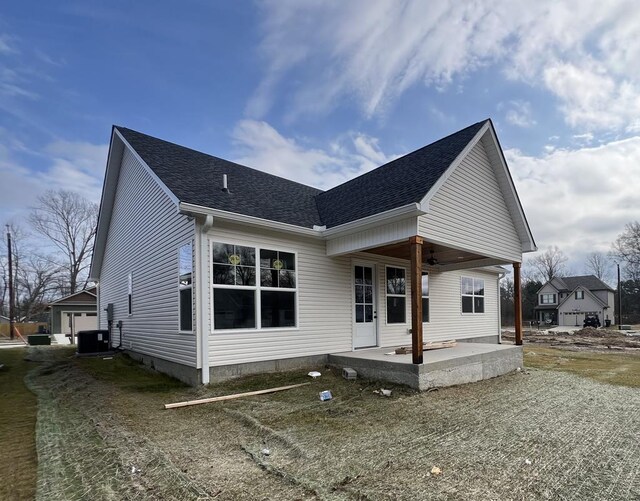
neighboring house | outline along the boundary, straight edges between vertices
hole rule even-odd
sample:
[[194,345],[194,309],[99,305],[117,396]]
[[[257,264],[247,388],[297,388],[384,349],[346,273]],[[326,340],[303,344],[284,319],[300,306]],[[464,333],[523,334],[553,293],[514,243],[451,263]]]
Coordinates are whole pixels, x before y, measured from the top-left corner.
[[59,340],[63,339],[67,335],[71,336],[72,342],[75,342],[75,337],[77,332],[85,330],[93,330],[97,329],[97,305],[96,286],[64,297],[50,303],[49,306],[51,312],[50,319],[50,332],[55,335],[62,335]]
[[565,326],[578,326],[582,327],[585,317],[597,315],[603,326],[608,319],[614,324],[614,299],[615,293],[613,289],[593,275],[555,278],[545,284],[537,293],[538,303],[535,309],[537,320],[544,323]]
[[536,247],[490,119],[478,123],[329,190],[322,191],[120,127],[113,127],[90,277],[98,283],[99,328],[112,330],[112,343],[158,369],[190,383],[205,383],[238,374],[326,362],[328,354],[370,347],[413,346],[413,363],[422,362],[422,342],[453,339],[496,343],[500,342],[499,279],[503,264],[514,264],[518,271],[523,252],[535,251]]

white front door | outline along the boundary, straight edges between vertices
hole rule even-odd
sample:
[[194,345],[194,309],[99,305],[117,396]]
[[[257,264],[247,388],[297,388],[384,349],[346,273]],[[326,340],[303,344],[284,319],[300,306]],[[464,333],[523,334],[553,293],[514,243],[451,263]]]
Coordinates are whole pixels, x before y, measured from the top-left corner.
[[375,303],[374,267],[365,265],[354,265],[354,313],[355,323],[354,348],[372,347],[377,345],[377,335],[376,331],[377,315]]

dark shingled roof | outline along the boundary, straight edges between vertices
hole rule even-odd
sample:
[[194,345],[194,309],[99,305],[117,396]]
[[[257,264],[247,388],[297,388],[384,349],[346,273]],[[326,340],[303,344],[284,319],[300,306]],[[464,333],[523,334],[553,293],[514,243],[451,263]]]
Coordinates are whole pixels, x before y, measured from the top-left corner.
[[420,202],[431,188],[487,121],[477,123],[395,160],[323,193],[317,197],[318,207],[324,223],[328,228],[412,203]]
[[[168,142],[122,127],[115,127],[162,181],[181,202],[247,215],[309,228],[315,225],[325,225],[329,228],[375,214],[420,201],[487,121],[477,123],[375,169],[326,192]],[[222,174],[227,174],[230,193],[222,191]]]
[[587,275],[583,276],[563,277],[560,279],[566,286],[566,290],[572,291],[579,286],[581,286],[591,291],[596,290],[614,290],[599,279],[593,275]]
[[[261,218],[309,228],[322,224],[314,198],[320,190],[171,143],[122,127],[115,127],[176,197],[182,202]],[[223,192],[223,174],[227,174],[229,192]]]

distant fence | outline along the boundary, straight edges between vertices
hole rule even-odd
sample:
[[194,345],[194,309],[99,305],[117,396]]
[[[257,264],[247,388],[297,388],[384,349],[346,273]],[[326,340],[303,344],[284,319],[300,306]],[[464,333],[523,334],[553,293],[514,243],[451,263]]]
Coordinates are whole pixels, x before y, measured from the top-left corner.
[[[37,333],[41,325],[42,326],[48,329],[49,325],[47,322],[41,322],[39,323],[15,323],[14,325],[19,331],[22,336],[26,336],[28,335]],[[4,324],[0,324],[0,336],[9,337],[10,324],[6,324],[2,323]]]

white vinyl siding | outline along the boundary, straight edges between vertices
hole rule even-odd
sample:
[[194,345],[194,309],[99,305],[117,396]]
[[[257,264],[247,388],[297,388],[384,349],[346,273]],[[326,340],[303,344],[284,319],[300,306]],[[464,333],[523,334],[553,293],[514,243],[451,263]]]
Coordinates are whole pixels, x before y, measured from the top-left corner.
[[416,235],[417,231],[417,219],[415,216],[409,218],[351,234],[339,237],[331,238],[327,239],[327,255],[332,256],[363,250],[386,244],[408,240],[411,237]]
[[[184,215],[178,213],[176,206],[133,154],[125,147],[100,277],[99,311],[103,312],[109,302],[114,304],[114,319],[112,331],[113,346],[117,346],[121,342],[116,324],[121,319],[123,323],[123,348],[194,367],[196,366],[196,335],[179,333],[179,302],[178,285],[179,267],[176,253],[180,245],[193,239],[194,231],[194,222]],[[132,315],[128,316],[128,273],[133,273]],[[100,314],[100,328],[107,329],[106,314]]]
[[512,262],[521,262],[522,246],[493,169],[487,157],[483,144],[479,142],[471,150],[461,163],[430,200],[428,213],[418,218],[419,234],[429,240],[466,250],[484,256],[497,258]]
[[[331,258],[326,256],[325,241],[302,238],[248,227],[245,232],[221,222],[208,232],[209,244],[213,241],[296,253],[297,305],[298,322],[296,327],[221,331],[211,329],[211,311],[208,319],[209,331],[209,359],[211,367],[224,365],[348,351],[352,349],[352,290],[351,259],[346,257]],[[211,310],[211,286],[206,300]],[[211,259],[211,249],[208,245],[208,263]]]

